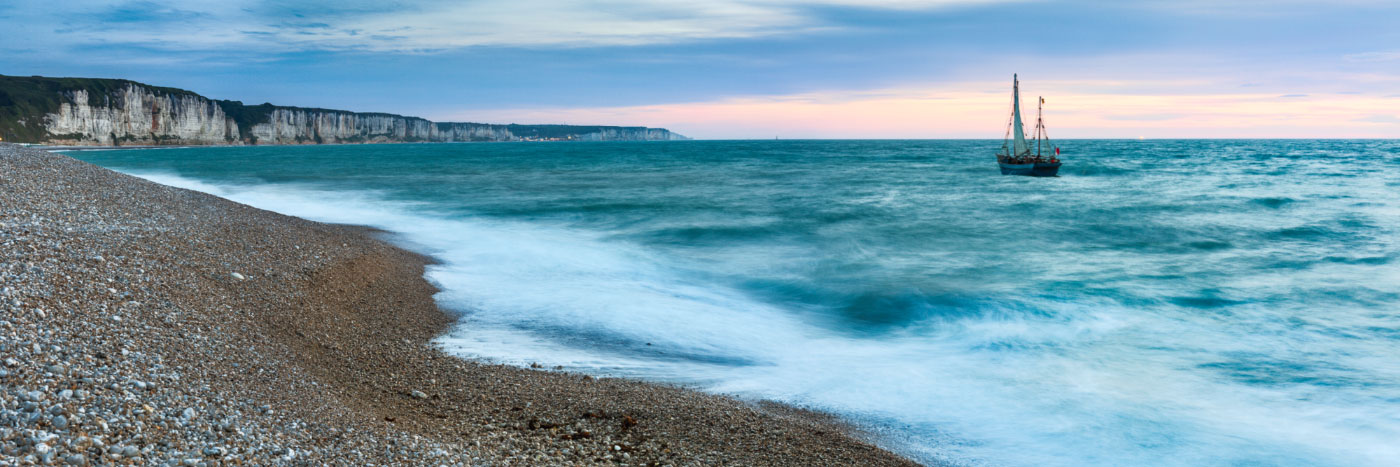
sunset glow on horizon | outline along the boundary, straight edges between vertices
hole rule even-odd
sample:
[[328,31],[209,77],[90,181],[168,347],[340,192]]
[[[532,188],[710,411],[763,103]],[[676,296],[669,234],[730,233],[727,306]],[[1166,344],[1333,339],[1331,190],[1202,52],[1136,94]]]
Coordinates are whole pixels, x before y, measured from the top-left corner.
[[[624,125],[643,122],[662,127],[688,129],[687,136],[703,139],[876,139],[1001,138],[1010,114],[1010,83],[994,91],[989,84],[972,84],[934,89],[896,89],[850,93],[818,93],[781,96],[745,97],[706,102],[620,107],[507,109],[444,115],[447,120],[469,120]],[[1071,83],[1032,84],[1023,80],[1023,110],[1028,122],[1035,117],[1035,96],[1046,96],[1044,119],[1054,138],[1285,138],[1324,134],[1331,138],[1392,138],[1400,133],[1400,96],[1377,98],[1347,94],[1294,96],[1266,93],[1157,95],[1143,94],[1091,94],[1069,89],[1085,87]]]
[[1005,129],[1012,73],[1019,73],[1027,96],[1047,96],[1046,119],[1053,136],[1065,138],[1392,138],[1400,133],[1400,45],[1392,20],[1400,16],[1400,4],[1377,0],[1346,0],[1324,4],[1303,1],[1205,0],[1121,2],[976,0],[800,1],[778,0],[721,0],[700,3],[618,0],[605,7],[558,0],[460,3],[413,0],[399,2],[325,1],[271,2],[76,0],[59,12],[36,0],[18,0],[0,6],[0,26],[11,32],[0,45],[0,74],[121,78],[197,91],[215,99],[410,115],[441,121],[597,124],[662,127],[697,138],[997,138]]

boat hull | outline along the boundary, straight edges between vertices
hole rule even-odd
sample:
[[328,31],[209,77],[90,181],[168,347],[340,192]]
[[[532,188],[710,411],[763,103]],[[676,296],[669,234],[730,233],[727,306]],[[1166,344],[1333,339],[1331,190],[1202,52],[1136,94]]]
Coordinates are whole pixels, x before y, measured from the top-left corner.
[[1035,163],[1031,175],[1041,177],[1052,177],[1057,176],[1057,173],[1061,165],[1058,161],[1053,163]]
[[1031,163],[1021,164],[1010,164],[1002,162],[999,162],[1000,169],[1002,175],[1022,175],[1029,176],[1033,175],[1036,164]]

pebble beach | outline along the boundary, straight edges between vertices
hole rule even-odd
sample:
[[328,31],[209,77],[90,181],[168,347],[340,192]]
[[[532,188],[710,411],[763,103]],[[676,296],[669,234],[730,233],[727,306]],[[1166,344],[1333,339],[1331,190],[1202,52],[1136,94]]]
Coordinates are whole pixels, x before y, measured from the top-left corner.
[[430,343],[457,320],[434,303],[435,289],[422,275],[431,259],[392,245],[381,232],[358,226],[324,224],[256,209],[207,194],[164,186],[49,152],[0,143],[0,401],[0,465],[914,465],[909,461],[874,446],[844,425],[824,415],[777,404],[736,399],[660,384],[473,362],[448,355]]

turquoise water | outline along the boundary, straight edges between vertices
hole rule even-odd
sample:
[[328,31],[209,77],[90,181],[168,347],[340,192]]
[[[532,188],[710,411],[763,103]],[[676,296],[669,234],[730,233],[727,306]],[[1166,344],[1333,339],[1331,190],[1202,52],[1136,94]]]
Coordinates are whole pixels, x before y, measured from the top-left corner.
[[169,184],[207,191],[259,207],[319,220],[373,225],[396,233],[394,240],[442,260],[428,271],[444,307],[462,313],[460,326],[438,342],[457,354],[521,365],[537,362],[577,371],[687,383],[713,391],[780,400],[832,411],[869,428],[883,445],[922,461],[981,465],[1396,465],[1400,457],[1400,141],[1064,141],[1066,165],[1055,179],[999,176],[993,155],[1000,141],[702,141],[653,143],[465,144],[212,148],[76,152],[75,157]]

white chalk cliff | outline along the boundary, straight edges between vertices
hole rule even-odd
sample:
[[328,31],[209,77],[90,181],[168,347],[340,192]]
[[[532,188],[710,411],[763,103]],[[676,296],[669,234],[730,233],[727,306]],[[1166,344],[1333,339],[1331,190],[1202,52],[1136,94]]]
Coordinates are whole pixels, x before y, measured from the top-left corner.
[[437,123],[419,118],[387,114],[272,106],[246,106],[239,102],[211,100],[193,93],[166,88],[155,88],[128,81],[94,80],[112,84],[106,92],[84,89],[65,89],[60,91],[56,110],[28,119],[18,119],[16,128],[27,126],[29,121],[41,120],[46,134],[39,143],[66,145],[211,145],[499,141],[546,140],[602,141],[650,141],[687,139],[665,129],[640,127],[542,125],[507,125],[472,123]]

